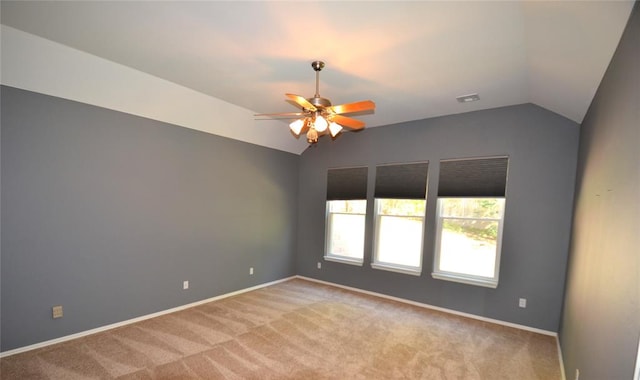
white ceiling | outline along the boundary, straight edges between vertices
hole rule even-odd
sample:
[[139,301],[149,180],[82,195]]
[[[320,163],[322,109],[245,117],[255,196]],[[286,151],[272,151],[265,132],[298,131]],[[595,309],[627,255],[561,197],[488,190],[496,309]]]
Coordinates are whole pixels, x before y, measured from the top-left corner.
[[[294,107],[285,101],[284,93],[294,93],[309,97],[314,95],[315,76],[309,62],[320,58],[328,64],[321,74],[320,94],[336,104],[368,99],[375,101],[377,108],[374,114],[357,116],[369,127],[528,102],[534,103],[580,123],[584,116],[616,47],[633,6],[633,1],[429,2],[380,1],[376,2],[194,2],[178,1],[106,2],[4,1],[0,5],[3,28],[3,83],[20,87],[4,56],[23,54],[20,43],[11,51],[5,37],[13,28],[127,67],[137,73],[168,81],[169,85],[185,87],[218,103],[240,106],[254,131],[261,129],[266,122],[254,121],[253,113],[294,112]],[[304,151],[304,138],[296,140],[288,133],[278,134],[278,141],[264,133],[238,135],[232,122],[209,130],[191,119],[210,120],[207,107],[194,109],[186,122],[175,119],[165,121],[295,153]],[[478,92],[481,101],[463,104],[456,101],[455,96]],[[101,88],[105,96],[120,94],[126,90]],[[16,65],[25,77],[34,77],[24,65]],[[49,91],[53,96],[64,92],[59,83]],[[130,103],[125,112],[150,116],[144,112],[137,112]],[[277,127],[286,131],[286,124],[275,121]],[[86,100],[90,103],[110,102],[106,100]],[[118,81],[112,80],[112,86],[123,86]]]

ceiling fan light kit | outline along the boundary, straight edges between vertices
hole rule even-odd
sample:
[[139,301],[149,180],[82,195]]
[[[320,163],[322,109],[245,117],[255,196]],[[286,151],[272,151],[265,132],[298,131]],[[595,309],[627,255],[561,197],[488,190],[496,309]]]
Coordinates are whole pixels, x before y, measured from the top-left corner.
[[341,132],[343,128],[343,127],[338,124],[334,122],[331,122],[329,126],[329,128],[331,136],[335,138],[337,134]]
[[302,112],[292,113],[260,114],[254,116],[286,118],[295,118],[296,120],[289,124],[291,131],[297,136],[305,132],[308,144],[313,144],[317,143],[319,137],[328,133],[334,139],[345,127],[355,131],[364,128],[365,122],[342,115],[356,112],[375,111],[375,103],[370,100],[356,102],[333,106],[329,99],[321,97],[319,93],[319,74],[326,64],[321,61],[315,61],[310,64],[316,73],[316,90],[313,98],[305,98],[301,96],[293,94],[284,94],[291,100],[301,107]]
[[303,119],[299,119],[297,120],[296,120],[289,125],[291,130],[295,135],[299,135],[300,134],[302,129],[305,125],[305,121]]

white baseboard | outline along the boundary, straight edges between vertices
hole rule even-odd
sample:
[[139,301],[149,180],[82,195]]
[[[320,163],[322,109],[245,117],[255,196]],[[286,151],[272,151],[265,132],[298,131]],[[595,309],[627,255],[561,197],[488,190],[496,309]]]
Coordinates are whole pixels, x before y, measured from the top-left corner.
[[352,287],[325,281],[298,275],[294,277],[301,279],[341,288],[378,297],[392,300],[420,307],[474,319],[514,328],[528,331],[554,337],[558,336],[556,332],[535,328],[529,326],[517,324],[467,313],[440,307],[396,297]]
[[638,348],[637,353],[636,364],[634,372],[634,376],[632,380],[640,380],[640,338],[639,336]]
[[[424,308],[443,312],[496,324],[532,332],[554,337],[556,342],[561,375],[562,380],[567,380],[565,372],[563,358],[558,334],[555,332],[513,323],[471,314],[418,302],[370,291],[320,280],[308,277],[297,275],[296,278],[349,290],[365,294],[396,301]],[[638,361],[640,364],[640,341],[639,344],[639,357]],[[640,380],[640,378],[636,379],[633,380]]]
[[323,284],[395,301],[442,312],[515,328],[532,332],[555,337],[558,345],[558,352],[563,380],[566,380],[560,347],[557,333],[527,326],[503,321],[462,312],[396,297],[352,287],[329,282],[308,277],[296,275],[294,276],[262,284],[191,303],[173,308],[123,321],[112,324],[46,341],[27,346],[21,347],[0,353],[0,358],[79,338],[131,324],[186,309],[237,295],[272,285],[288,281],[295,278]]
[[230,297],[258,289],[294,279],[296,276],[290,277],[257,285],[252,287],[247,288],[191,303],[150,314],[88,330],[58,338],[6,351],[0,353],[0,358],[32,350],[67,341],[109,330],[160,316],[190,308],[214,301]]
[[557,349],[559,362],[561,371],[561,376],[562,380],[567,380],[564,365],[562,352],[561,347],[559,340],[559,336],[556,336]]

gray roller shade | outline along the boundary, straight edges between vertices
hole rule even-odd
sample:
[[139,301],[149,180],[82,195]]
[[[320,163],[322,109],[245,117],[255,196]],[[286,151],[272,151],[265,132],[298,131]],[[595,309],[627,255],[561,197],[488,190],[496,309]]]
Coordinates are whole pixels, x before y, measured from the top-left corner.
[[424,199],[426,194],[426,188],[428,169],[428,163],[414,163],[410,164],[400,164],[376,166],[375,198],[415,199]]
[[327,200],[343,200],[366,199],[367,185],[367,179],[368,167],[359,167],[355,168],[328,169],[327,186]]
[[455,160],[441,161],[440,165],[440,169],[438,193],[438,197],[505,197],[508,162],[508,157],[493,158]]

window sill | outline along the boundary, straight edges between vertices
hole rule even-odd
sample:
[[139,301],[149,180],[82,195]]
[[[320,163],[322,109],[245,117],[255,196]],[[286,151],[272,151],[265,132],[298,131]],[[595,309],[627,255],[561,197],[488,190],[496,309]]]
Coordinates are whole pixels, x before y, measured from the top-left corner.
[[362,266],[363,264],[363,260],[337,256],[324,256],[324,261],[329,261],[347,264],[357,266]]
[[421,276],[421,268],[417,268],[401,266],[391,264],[383,263],[371,263],[371,267],[375,269],[390,271],[400,273],[412,275],[417,276]]
[[497,288],[498,284],[497,280],[482,279],[472,278],[446,273],[437,273],[436,272],[432,273],[432,278],[436,279],[455,282],[471,285],[486,287],[491,288]]

